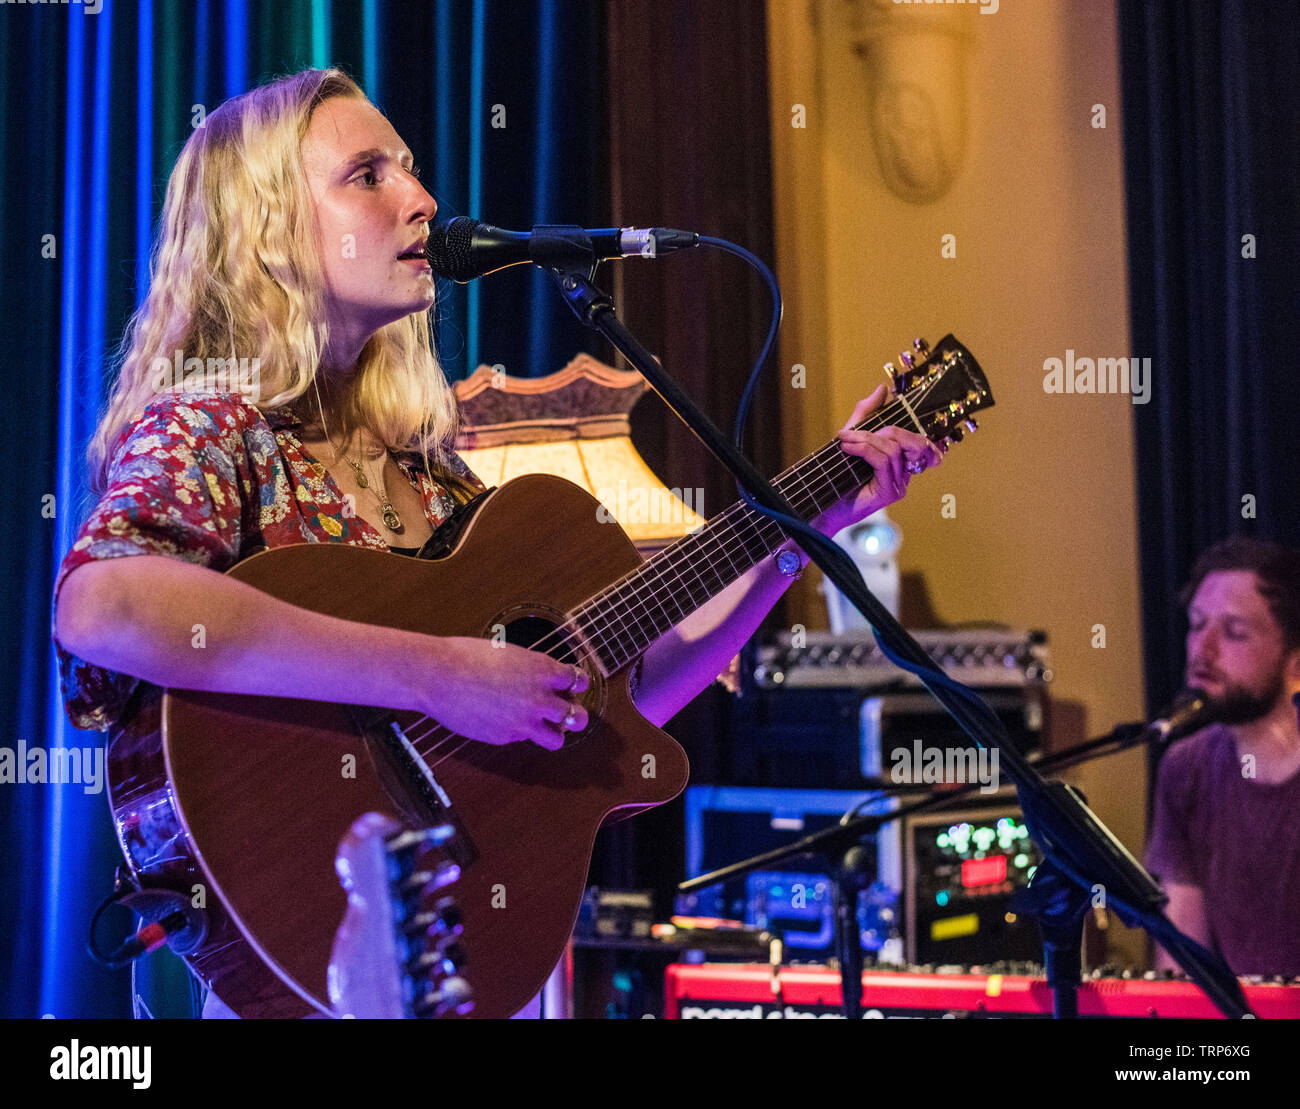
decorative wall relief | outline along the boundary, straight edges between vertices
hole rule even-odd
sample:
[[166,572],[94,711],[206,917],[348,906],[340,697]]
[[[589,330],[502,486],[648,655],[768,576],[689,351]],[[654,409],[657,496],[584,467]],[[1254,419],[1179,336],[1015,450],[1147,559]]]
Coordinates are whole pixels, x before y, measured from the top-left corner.
[[962,163],[966,141],[967,89],[966,71],[973,35],[972,19],[995,8],[973,2],[925,3],[894,0],[828,0],[836,39],[843,37],[864,65],[869,99],[869,131],[878,166],[886,186],[898,197],[916,204],[930,203],[947,193]]

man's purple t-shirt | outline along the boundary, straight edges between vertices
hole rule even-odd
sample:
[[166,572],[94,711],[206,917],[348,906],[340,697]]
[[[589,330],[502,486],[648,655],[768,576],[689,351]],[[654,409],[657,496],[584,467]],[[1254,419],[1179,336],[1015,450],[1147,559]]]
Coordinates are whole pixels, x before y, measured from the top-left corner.
[[1161,882],[1194,885],[1202,891],[1212,944],[1237,975],[1300,975],[1300,770],[1282,783],[1266,784],[1244,774],[1232,730],[1217,723],[1173,745],[1159,765],[1154,819],[1146,854],[1146,866]]

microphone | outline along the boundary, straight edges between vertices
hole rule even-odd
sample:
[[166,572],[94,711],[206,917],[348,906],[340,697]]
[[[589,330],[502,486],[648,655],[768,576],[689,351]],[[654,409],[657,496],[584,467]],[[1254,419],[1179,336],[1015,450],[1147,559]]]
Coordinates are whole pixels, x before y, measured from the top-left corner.
[[539,225],[529,232],[508,231],[464,216],[432,225],[425,253],[434,272],[462,284],[510,266],[529,263],[548,268],[590,265],[600,261],[633,256],[654,257],[698,245],[699,234],[666,228],[611,228],[589,229],[568,225]]
[[1162,716],[1149,724],[1144,731],[1143,738],[1164,744],[1168,744],[1214,721],[1217,714],[1204,690],[1196,687],[1184,688],[1176,695]]
[[1160,717],[1148,724],[1128,723],[1119,725],[1106,736],[1088,742],[1077,748],[1061,752],[1044,760],[1040,765],[1041,770],[1050,769],[1054,771],[1075,764],[1073,757],[1103,746],[1114,744],[1114,750],[1106,753],[1113,754],[1127,750],[1140,744],[1155,744],[1161,751],[1171,743],[1218,719],[1218,708],[1213,706],[1204,690],[1196,687],[1184,688],[1176,695]]

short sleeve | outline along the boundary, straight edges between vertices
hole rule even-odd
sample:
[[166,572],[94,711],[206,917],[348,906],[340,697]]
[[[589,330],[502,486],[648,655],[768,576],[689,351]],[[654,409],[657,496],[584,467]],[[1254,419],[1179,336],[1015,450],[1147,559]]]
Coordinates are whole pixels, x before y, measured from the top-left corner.
[[227,394],[192,393],[162,394],[149,404],[119,442],[108,473],[108,486],[81,528],[57,573],[52,604],[51,634],[56,649],[64,707],[72,724],[79,729],[102,730],[119,721],[140,679],[93,665],[67,652],[55,637],[53,618],[61,585],[72,570],[92,560],[147,554],[177,558],[222,572],[238,561],[243,527],[244,492],[249,491],[250,474],[242,435],[249,420],[243,403]]
[[1145,856],[1146,867],[1162,882],[1189,885],[1202,885],[1201,876],[1191,841],[1191,823],[1195,794],[1193,748],[1189,742],[1186,746],[1170,749],[1158,767],[1153,818]]

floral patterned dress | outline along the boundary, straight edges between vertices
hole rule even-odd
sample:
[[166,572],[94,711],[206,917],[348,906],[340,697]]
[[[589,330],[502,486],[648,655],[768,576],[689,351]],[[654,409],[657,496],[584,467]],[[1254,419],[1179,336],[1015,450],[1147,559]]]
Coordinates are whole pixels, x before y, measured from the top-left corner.
[[[324,467],[305,451],[294,429],[301,422],[286,411],[265,413],[235,394],[191,391],[158,395],[118,442],[109,474],[109,486],[81,528],[56,577],[51,622],[65,712],[78,729],[147,732],[157,728],[161,689],[138,678],[98,667],[67,652],[54,634],[53,615],[62,583],[73,569],[90,560],[143,554],[166,555],[222,572],[261,549],[302,543],[337,542],[391,550],[373,526],[347,508],[339,489]],[[422,498],[427,518],[436,529],[457,504],[448,490],[427,475],[419,452],[394,453],[395,461]],[[457,455],[449,468],[480,491],[486,488]]]

